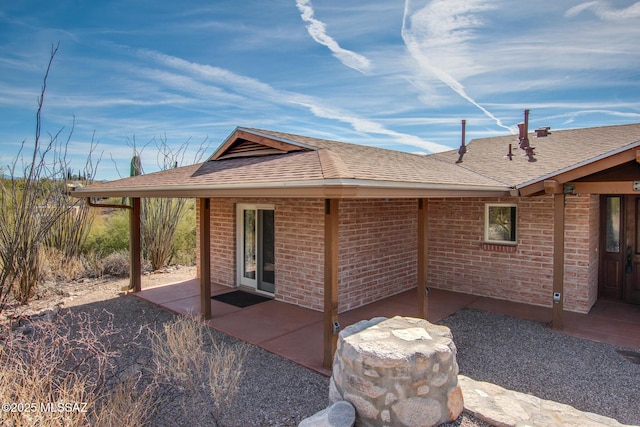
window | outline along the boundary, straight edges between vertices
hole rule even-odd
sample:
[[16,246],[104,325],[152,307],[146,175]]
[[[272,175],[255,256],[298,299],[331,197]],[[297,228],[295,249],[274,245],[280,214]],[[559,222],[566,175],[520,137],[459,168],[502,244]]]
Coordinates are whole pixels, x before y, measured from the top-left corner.
[[517,207],[513,204],[486,204],[485,219],[485,239],[486,243],[516,244],[516,229],[517,219],[516,215]]

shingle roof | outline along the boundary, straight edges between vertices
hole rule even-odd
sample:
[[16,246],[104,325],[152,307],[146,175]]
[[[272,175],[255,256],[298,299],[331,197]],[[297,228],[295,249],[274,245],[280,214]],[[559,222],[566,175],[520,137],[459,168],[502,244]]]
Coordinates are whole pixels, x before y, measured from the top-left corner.
[[253,131],[318,148],[320,151],[325,150],[329,153],[322,156],[322,169],[339,171],[339,178],[349,178],[363,180],[384,181],[416,183],[501,186],[496,180],[487,177],[483,177],[472,171],[456,168],[447,162],[427,156],[367,146],[321,139],[265,130],[251,129]]
[[[104,183],[97,183],[77,191],[77,195],[158,196],[164,195],[174,197],[178,195],[196,197],[244,188],[263,189],[265,197],[284,188],[288,191],[297,188],[305,190],[314,187],[376,187],[387,188],[390,196],[403,189],[441,191],[443,195],[451,195],[458,191],[476,192],[480,195],[489,192],[507,192],[512,188],[520,186],[622,149],[640,145],[640,124],[583,129],[555,131],[541,139],[530,134],[530,141],[535,150],[537,162],[530,163],[519,148],[517,136],[505,136],[472,140],[461,164],[455,164],[458,156],[457,150],[425,156],[292,134],[252,128],[238,128],[221,146],[208,162]],[[239,146],[234,142],[234,135],[248,136],[258,141],[268,137],[291,148],[301,147],[300,151],[289,151],[284,154],[264,155],[264,151],[257,150],[255,155],[226,158],[224,150]],[[514,156],[511,161],[504,157],[510,142],[513,146]]]
[[[625,149],[640,145],[640,124],[621,125],[556,131],[551,130],[549,136],[537,138],[534,133],[529,134],[530,145],[535,148],[535,162],[529,162],[523,150],[519,149],[518,135],[502,136],[472,140],[467,146],[467,152],[458,166],[492,178],[510,186],[519,187],[544,178],[584,164]],[[430,155],[453,164],[458,158],[457,150]],[[509,143],[513,146],[513,161],[506,158]]]
[[[441,189],[447,186],[457,189],[485,191],[507,191],[504,185],[492,179],[453,165],[440,159],[402,152],[265,130],[245,128],[239,128],[243,134],[251,133],[264,137],[274,138],[289,144],[298,144],[306,150],[263,156],[258,149],[256,156],[225,158],[217,153],[204,163],[92,185],[78,190],[78,194],[111,194],[126,195],[143,192],[169,193],[188,188],[192,195],[199,188],[204,191],[252,186],[277,188],[281,186],[307,188],[311,186],[339,185],[350,186],[381,186]],[[235,145],[225,143],[229,148]],[[217,155],[221,158],[213,160]]]

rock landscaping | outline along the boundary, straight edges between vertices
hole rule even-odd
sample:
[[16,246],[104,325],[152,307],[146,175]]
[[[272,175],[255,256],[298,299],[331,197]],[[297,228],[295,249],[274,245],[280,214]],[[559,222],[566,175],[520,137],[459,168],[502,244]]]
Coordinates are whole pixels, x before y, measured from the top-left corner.
[[358,426],[368,427],[379,426],[415,427],[434,426],[457,419],[463,409],[462,393],[457,381],[458,367],[456,360],[456,350],[449,328],[432,324],[425,320],[405,317],[395,317],[391,319],[379,318],[359,322],[340,332],[330,385],[329,399],[333,402],[345,400],[353,404],[356,409]]

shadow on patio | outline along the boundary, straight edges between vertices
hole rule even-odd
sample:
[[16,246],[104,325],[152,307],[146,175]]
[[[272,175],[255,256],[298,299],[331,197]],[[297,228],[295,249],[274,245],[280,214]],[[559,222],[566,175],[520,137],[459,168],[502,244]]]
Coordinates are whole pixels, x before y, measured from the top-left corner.
[[[323,313],[273,300],[242,308],[211,300],[212,318],[209,322],[211,327],[239,339],[259,346],[269,351],[298,363],[308,368],[329,376],[331,372],[322,366],[323,346]],[[577,337],[640,350],[640,307],[616,302],[599,300],[588,315],[565,312],[563,333]],[[465,308],[486,311],[548,323],[552,320],[552,309],[547,308],[466,294],[433,289],[429,298],[428,320],[434,323]],[[197,278],[187,281],[147,288],[134,295],[180,314],[198,314],[200,308],[199,283]],[[341,314],[339,320],[342,328],[361,320],[375,317],[416,316],[418,311],[415,294],[414,289]],[[212,284],[212,296],[236,289]]]

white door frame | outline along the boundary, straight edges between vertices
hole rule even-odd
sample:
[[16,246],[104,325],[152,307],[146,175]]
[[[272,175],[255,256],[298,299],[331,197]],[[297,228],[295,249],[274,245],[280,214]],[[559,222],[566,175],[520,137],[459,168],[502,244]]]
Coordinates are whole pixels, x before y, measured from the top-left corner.
[[[258,245],[259,241],[257,228],[258,226],[258,210],[275,210],[274,205],[268,204],[260,204],[238,203],[236,207],[236,245],[237,267],[237,284],[250,287],[257,292],[272,296],[273,293],[259,289],[258,259],[260,255],[258,253]],[[245,276],[244,265],[245,261],[244,256],[245,231],[244,218],[244,212],[248,210],[256,212],[256,217],[254,233],[256,237],[254,243],[254,256],[256,264],[255,270],[255,274],[253,278]]]

